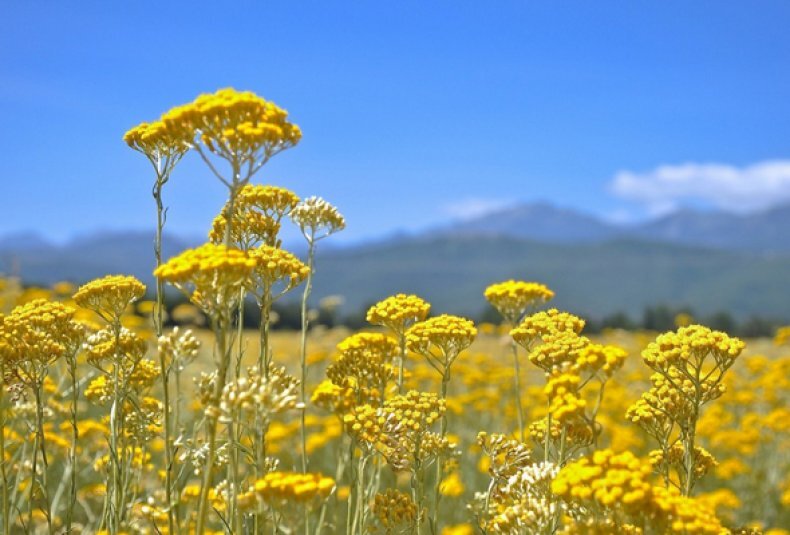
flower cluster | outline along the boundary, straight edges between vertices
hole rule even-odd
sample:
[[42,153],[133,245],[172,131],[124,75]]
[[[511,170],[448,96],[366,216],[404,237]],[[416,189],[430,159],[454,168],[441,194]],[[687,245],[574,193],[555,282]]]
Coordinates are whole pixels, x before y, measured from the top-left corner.
[[477,330],[472,321],[458,316],[444,314],[415,324],[407,332],[406,338],[409,350],[424,356],[442,373],[446,374],[452,362],[456,359],[460,352],[468,348],[477,336]]
[[[278,236],[281,226],[282,219],[289,214],[299,201],[298,195],[285,188],[269,185],[247,184],[241,188],[235,198],[230,235],[233,244],[242,249],[249,249],[257,245],[264,244],[271,246],[279,246]],[[221,212],[214,220],[208,237],[212,243],[220,244],[225,242],[229,214],[231,207],[227,202]]]
[[274,505],[285,503],[306,503],[314,500],[327,498],[335,488],[335,480],[320,474],[310,473],[305,474],[288,472],[271,472],[255,482],[251,490],[265,502]]
[[322,198],[313,196],[303,200],[296,205],[291,211],[290,216],[293,221],[301,230],[309,242],[314,242],[337,232],[345,228],[346,223],[344,218],[336,208]]
[[301,283],[309,275],[309,268],[305,265],[292,253],[270,245],[262,245],[249,251],[249,257],[255,261],[255,267],[253,271],[254,279],[254,286],[249,289],[257,294],[261,291],[271,293],[273,287],[278,284],[284,286],[279,293],[286,293]]
[[228,160],[233,160],[242,155],[242,161],[264,158],[268,159],[275,154],[298,143],[302,135],[299,127],[289,122],[287,112],[271,102],[267,101],[251,92],[242,92],[227,87],[212,94],[202,94],[191,103],[173,108],[162,116],[161,120],[167,130],[180,139],[189,139],[192,144],[199,141],[210,151]]
[[484,292],[485,297],[510,324],[515,325],[522,318],[527,311],[552,299],[555,293],[541,283],[510,280],[491,285]]
[[7,371],[23,384],[38,385],[43,381],[50,364],[64,356],[74,356],[79,348],[83,335],[83,328],[74,321],[75,310],[63,304],[42,299],[36,299],[13,309],[8,316],[0,317],[0,355]]
[[374,325],[381,325],[390,329],[399,336],[403,335],[409,327],[415,323],[425,320],[430,310],[430,304],[416,295],[396,294],[381,301],[372,306],[367,312],[366,318],[368,322]]
[[652,465],[627,452],[617,454],[610,450],[599,450],[592,455],[571,463],[561,470],[552,483],[552,491],[568,503],[572,514],[584,514],[583,511],[595,510],[610,525],[617,527],[624,525],[649,525],[655,528],[663,526],[667,533],[699,533],[720,534],[726,532],[716,517],[702,503],[680,495],[676,490],[652,485],[651,481]]
[[189,296],[191,300],[209,314],[214,313],[235,303],[240,289],[246,282],[257,264],[256,260],[243,251],[221,245],[216,245],[207,243],[196,248],[187,250],[158,267],[153,273],[157,277],[176,286]]
[[394,489],[388,489],[384,492],[375,494],[373,503],[372,511],[380,525],[385,532],[390,532],[397,528],[409,528],[415,523],[418,513],[417,506],[409,495]]
[[95,312],[108,322],[117,322],[130,304],[144,296],[146,288],[139,280],[132,276],[118,275],[111,275],[90,282],[80,287],[73,297],[74,301],[80,306]]

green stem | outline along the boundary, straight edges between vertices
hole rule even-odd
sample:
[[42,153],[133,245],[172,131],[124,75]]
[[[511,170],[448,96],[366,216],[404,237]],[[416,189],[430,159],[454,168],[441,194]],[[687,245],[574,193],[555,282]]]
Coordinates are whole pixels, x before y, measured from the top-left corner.
[[6,410],[5,387],[5,364],[3,359],[0,359],[0,476],[2,479],[2,510],[3,518],[2,523],[3,535],[10,535],[10,505],[8,491],[8,478],[6,462],[5,436],[6,420],[7,415]]
[[[209,492],[213,479],[213,474],[217,447],[218,407],[209,407],[212,412],[207,418],[208,432],[208,450],[203,471],[203,476],[199,498],[196,525],[196,535],[202,535],[205,531],[208,508],[208,500]],[[214,401],[218,402],[222,394],[225,385],[230,358],[227,348],[226,329],[226,322],[218,317],[215,321],[215,334],[217,341],[217,351],[219,355],[219,359],[214,394]]]
[[[301,375],[300,388],[300,400],[301,404],[300,419],[301,461],[301,465],[302,473],[306,473],[308,468],[308,460],[306,446],[307,439],[306,428],[306,412],[307,408],[306,391],[306,386],[308,373],[307,364],[307,337],[309,325],[308,312],[308,300],[312,290],[313,268],[314,270],[315,241],[311,238],[308,242],[308,262],[307,266],[309,270],[307,276],[301,302],[301,329],[300,352]],[[305,535],[310,535],[309,526],[309,515],[305,507],[304,520]]]
[[79,439],[79,430],[77,420],[78,399],[79,395],[77,377],[77,368],[76,355],[72,354],[69,357],[67,362],[71,381],[71,401],[70,414],[72,430],[72,440],[69,452],[70,474],[70,491],[65,523],[66,525],[66,533],[71,535],[73,528],[72,524],[77,495],[77,446]]
[[[436,535],[440,532],[438,524],[439,518],[439,508],[441,497],[441,486],[443,470],[443,457],[441,451],[438,451],[436,461],[436,475],[434,508],[432,516],[432,532]],[[450,371],[448,365],[442,377],[441,390],[441,399],[446,401],[448,386],[450,379]],[[448,424],[446,410],[442,417],[440,437],[442,442],[446,435]]]
[[406,339],[405,332],[398,333],[400,354],[399,359],[398,384],[398,394],[401,395],[403,394],[404,375],[404,369],[407,351],[406,350]]
[[520,364],[518,354],[518,347],[515,341],[511,339],[511,345],[513,356],[515,378],[514,376],[515,399],[517,410],[519,434],[522,444],[525,440],[524,417],[523,412],[521,390],[521,379]]

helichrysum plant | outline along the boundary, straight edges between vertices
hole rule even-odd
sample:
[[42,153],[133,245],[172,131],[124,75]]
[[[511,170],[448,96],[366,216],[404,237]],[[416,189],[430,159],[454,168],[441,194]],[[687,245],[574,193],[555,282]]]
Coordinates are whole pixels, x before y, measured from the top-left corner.
[[[0,278],[0,532],[41,534],[370,534],[466,535],[591,534],[787,534],[790,505],[790,328],[779,328],[773,344],[753,344],[696,324],[691,315],[677,315],[675,331],[661,334],[610,330],[590,335],[581,316],[545,306],[555,295],[545,284],[510,279],[480,290],[504,325],[478,324],[454,314],[431,315],[431,305],[417,294],[397,293],[370,305],[362,331],[319,326],[312,303],[314,275],[322,269],[317,244],[345,228],[345,217],[329,202],[278,185],[253,182],[272,157],[299,144],[302,134],[283,108],[250,92],[222,88],[128,130],[123,140],[150,161],[157,216],[152,261],[155,289],[128,275],[103,276],[79,287],[65,281],[48,288],[31,287],[14,278]],[[163,259],[161,246],[166,220],[165,189],[188,157],[194,157],[228,188],[204,244]],[[299,299],[300,333],[276,330],[279,305],[285,313]],[[284,229],[290,225],[305,238],[304,254],[283,248]],[[251,330],[244,306],[255,304],[261,319]],[[166,310],[166,290],[186,301]],[[500,354],[505,333],[511,355]],[[339,311],[340,298],[322,300]]]

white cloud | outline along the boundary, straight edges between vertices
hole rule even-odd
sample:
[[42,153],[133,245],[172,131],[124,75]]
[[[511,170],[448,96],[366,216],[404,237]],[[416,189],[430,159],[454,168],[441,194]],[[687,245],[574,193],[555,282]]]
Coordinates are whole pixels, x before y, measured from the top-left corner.
[[454,219],[467,220],[476,218],[501,209],[513,204],[512,200],[493,199],[473,197],[469,197],[447,203],[441,207],[442,213]]
[[688,163],[677,165],[664,165],[645,173],[622,171],[617,173],[609,185],[611,191],[619,197],[645,204],[652,216],[672,210],[684,201],[701,201],[722,209],[738,212],[747,212],[766,208],[790,201],[790,160],[774,160],[760,162],[744,167],[713,163],[706,164]]

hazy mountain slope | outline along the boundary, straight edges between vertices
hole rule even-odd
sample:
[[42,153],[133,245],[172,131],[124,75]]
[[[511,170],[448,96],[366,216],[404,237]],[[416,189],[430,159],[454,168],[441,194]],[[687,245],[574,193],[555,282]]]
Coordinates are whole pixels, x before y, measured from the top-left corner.
[[[645,306],[658,304],[687,305],[702,314],[726,310],[742,318],[756,313],[790,321],[790,298],[785,290],[790,279],[790,254],[770,254],[694,247],[631,239],[578,244],[541,242],[501,236],[442,236],[406,238],[347,248],[319,250],[315,289],[315,298],[338,294],[346,298],[345,312],[350,312],[395,292],[416,292],[435,303],[435,310],[475,315],[484,309],[483,289],[490,283],[512,277],[548,283],[557,293],[556,305],[596,318],[618,311],[639,315]],[[150,283],[154,264],[151,233],[109,233],[77,240],[66,246],[0,252],[0,273],[20,273],[26,282],[46,284],[62,280],[81,282],[110,273],[130,273]],[[196,243],[166,237],[163,252],[166,258]]]
[[614,237],[619,233],[619,229],[595,217],[575,210],[560,208],[547,203],[534,203],[509,207],[469,220],[455,222],[439,231],[438,234],[459,236],[468,235],[494,235],[515,237],[548,242],[575,242],[600,241]]
[[477,314],[486,305],[481,293],[487,284],[511,277],[545,282],[557,291],[556,305],[596,318],[617,311],[639,314],[645,306],[661,303],[691,306],[700,313],[728,310],[741,317],[753,314],[770,315],[790,319],[790,301],[778,291],[790,277],[790,257],[773,257],[631,241],[620,241],[572,246],[532,242],[503,237],[485,239],[442,237],[363,247],[320,256],[315,285],[318,297],[334,294],[344,295],[351,310],[398,291],[416,292],[430,299],[438,311]]
[[790,206],[783,206],[759,213],[744,215],[732,214],[724,212],[703,212],[687,210],[679,211],[626,231],[629,235],[672,243],[700,245],[725,249],[740,249],[758,251],[790,251]]
[[627,238],[724,249],[770,252],[775,251],[790,252],[790,205],[775,208],[762,212],[742,215],[719,211],[682,210],[645,223],[628,225],[614,225],[594,216],[570,209],[561,208],[545,203],[519,205],[492,212],[476,218],[452,223],[440,229],[427,232],[425,236],[503,236],[555,243],[585,243],[600,242],[618,238]]

